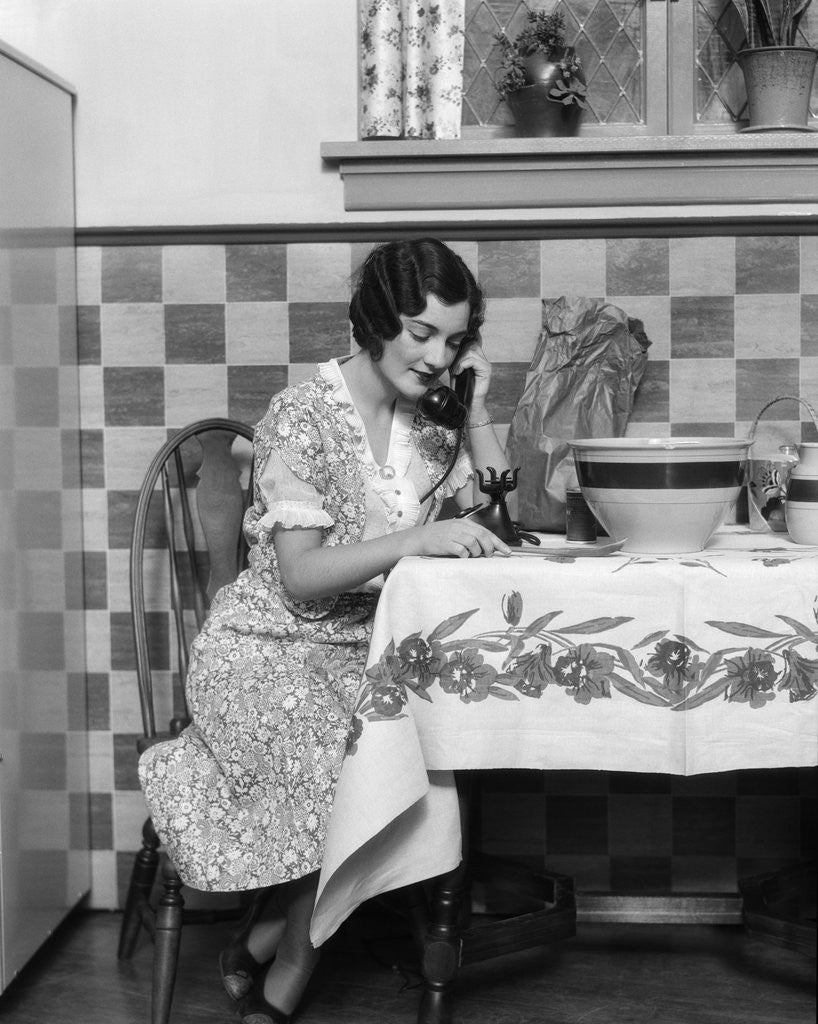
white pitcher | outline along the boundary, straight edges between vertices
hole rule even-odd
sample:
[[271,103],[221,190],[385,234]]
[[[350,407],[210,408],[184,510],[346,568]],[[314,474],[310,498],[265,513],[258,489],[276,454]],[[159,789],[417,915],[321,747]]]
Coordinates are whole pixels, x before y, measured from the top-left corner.
[[798,464],[793,467],[788,484],[785,505],[785,516],[787,529],[792,540],[797,543],[808,545],[818,545],[818,442],[805,442],[797,445],[800,458]]
[[768,401],[761,409],[752,422],[748,435],[752,444],[746,475],[749,527],[756,532],[783,532],[787,529],[785,520],[784,505],[790,475],[799,458],[795,453],[797,445],[779,445],[777,452],[760,450],[759,444],[755,439],[756,430],[763,414],[773,406],[781,402],[795,402],[807,411],[818,431],[818,414],[810,403],[796,396],[784,395]]

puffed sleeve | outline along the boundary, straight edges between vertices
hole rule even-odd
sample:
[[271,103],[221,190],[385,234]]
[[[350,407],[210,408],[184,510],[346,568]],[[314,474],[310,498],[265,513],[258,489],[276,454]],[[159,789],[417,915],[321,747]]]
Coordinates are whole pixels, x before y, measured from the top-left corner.
[[334,521],[325,509],[324,497],[327,487],[327,457],[322,429],[318,426],[327,413],[323,395],[313,382],[306,381],[299,385],[288,388],[273,397],[268,411],[256,427],[254,442],[254,454],[256,469],[255,500],[244,525],[251,532],[269,534],[277,524],[291,528],[331,527]]
[[322,495],[312,483],[303,480],[292,471],[277,451],[273,448],[257,482],[267,510],[257,522],[257,529],[269,533],[277,524],[286,528],[314,528],[331,527],[334,521],[324,509]]

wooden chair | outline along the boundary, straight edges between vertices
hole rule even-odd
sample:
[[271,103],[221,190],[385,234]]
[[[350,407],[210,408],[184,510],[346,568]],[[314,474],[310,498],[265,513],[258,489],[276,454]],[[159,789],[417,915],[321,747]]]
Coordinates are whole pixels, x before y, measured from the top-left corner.
[[[243,514],[252,498],[252,429],[232,419],[210,418],[190,424],[163,445],[150,464],[140,491],[135,511],[130,554],[130,589],[136,665],[143,732],[136,745],[139,755],[152,744],[176,736],[190,721],[184,691],[190,642],[203,625],[213,594],[223,585],[232,581],[246,564],[247,548],[242,531]],[[254,893],[228,907],[185,909],[182,882],[172,862],[163,856],[163,887],[157,899],[154,892],[161,845],[149,817],[142,828],[142,847],[136,855],[125,905],[118,951],[119,959],[130,959],[143,926],[154,942],[151,1024],[167,1024],[169,1019],[183,922],[225,920],[256,912]],[[168,671],[166,654],[156,658],[157,645],[150,633],[146,604],[166,606],[167,599],[156,596],[167,587],[177,659],[176,672]],[[168,552],[168,580],[156,587],[159,563],[154,552],[162,547]],[[171,716],[166,731],[156,730],[160,709]]]

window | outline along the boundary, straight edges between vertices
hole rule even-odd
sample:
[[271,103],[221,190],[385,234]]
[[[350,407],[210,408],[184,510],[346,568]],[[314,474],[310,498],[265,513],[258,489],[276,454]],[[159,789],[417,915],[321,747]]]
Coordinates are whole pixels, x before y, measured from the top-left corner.
[[[622,134],[671,135],[734,131],[747,114],[743,75],[734,58],[743,43],[744,30],[732,0],[554,0],[466,0],[466,28],[462,125],[465,136],[509,136],[514,119],[493,85],[502,52],[495,35],[504,29],[511,38],[522,28],[528,9],[563,13],[567,41],[581,58],[588,88],[588,109],[584,116],[582,133],[594,135]],[[801,22],[800,41],[807,46],[818,40],[815,24],[818,14],[810,10]],[[818,114],[818,79],[817,75],[810,115]]]
[[524,25],[528,11],[562,12],[564,18],[566,38],[581,58],[589,92],[589,108],[585,115],[586,125],[646,125],[645,90],[647,4],[639,0],[550,0],[543,2],[519,0],[466,0],[463,100],[462,127],[507,128],[514,122],[506,103],[501,100],[493,82],[503,54],[495,36],[503,30],[512,39]]

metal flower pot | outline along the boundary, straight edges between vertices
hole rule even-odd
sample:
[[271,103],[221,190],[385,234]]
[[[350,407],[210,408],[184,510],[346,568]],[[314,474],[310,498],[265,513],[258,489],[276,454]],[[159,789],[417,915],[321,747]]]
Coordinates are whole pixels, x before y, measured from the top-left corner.
[[741,132],[785,130],[790,131],[815,131],[808,125],[810,100],[818,53],[815,48],[799,46],[747,48],[736,55],[744,75],[748,99],[749,123]]

